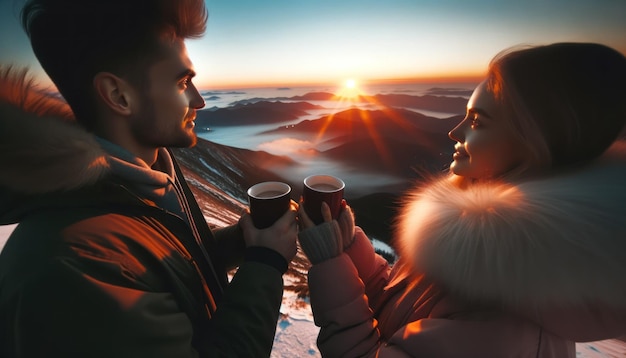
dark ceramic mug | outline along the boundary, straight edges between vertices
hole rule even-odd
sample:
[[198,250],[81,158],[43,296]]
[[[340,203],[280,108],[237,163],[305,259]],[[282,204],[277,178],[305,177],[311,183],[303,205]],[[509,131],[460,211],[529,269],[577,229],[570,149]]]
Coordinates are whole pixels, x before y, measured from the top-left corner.
[[323,218],[321,212],[321,203],[326,202],[330,208],[332,218],[337,219],[341,209],[341,203],[344,197],[345,183],[340,179],[334,176],[321,174],[322,175],[312,175],[305,178],[303,182],[303,204],[306,213],[309,217],[316,225],[323,222]]
[[271,226],[275,222],[289,209],[291,200],[290,196],[291,192],[291,187],[285,183],[273,181],[257,183],[250,187],[247,192],[248,196],[250,212],[254,225],[259,229],[263,229]]

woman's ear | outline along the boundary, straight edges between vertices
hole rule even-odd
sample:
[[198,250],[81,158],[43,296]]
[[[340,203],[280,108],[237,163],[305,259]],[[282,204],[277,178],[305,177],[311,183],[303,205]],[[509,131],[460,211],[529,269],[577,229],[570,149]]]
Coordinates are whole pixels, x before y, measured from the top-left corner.
[[93,82],[94,87],[98,101],[99,102],[111,111],[119,115],[126,116],[130,115],[132,112],[132,108],[134,91],[127,81],[109,72],[100,72],[95,75]]

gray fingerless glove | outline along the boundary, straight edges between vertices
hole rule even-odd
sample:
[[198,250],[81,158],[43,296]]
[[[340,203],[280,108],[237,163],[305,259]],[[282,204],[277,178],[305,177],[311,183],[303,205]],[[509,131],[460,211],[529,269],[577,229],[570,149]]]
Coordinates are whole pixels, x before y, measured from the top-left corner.
[[353,212],[349,206],[345,206],[341,212],[337,220],[341,234],[342,242],[342,246],[343,250],[347,249],[354,241],[355,235],[355,222]]
[[298,238],[301,247],[312,264],[316,264],[337,256],[341,254],[343,250],[342,235],[337,221],[333,221],[329,222],[325,222],[316,226],[303,230],[298,234]]

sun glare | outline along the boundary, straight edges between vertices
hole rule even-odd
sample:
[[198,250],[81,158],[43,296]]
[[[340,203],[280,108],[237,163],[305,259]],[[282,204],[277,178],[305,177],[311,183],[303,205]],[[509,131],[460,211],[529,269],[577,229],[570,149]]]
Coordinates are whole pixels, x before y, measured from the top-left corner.
[[339,89],[337,95],[341,100],[349,100],[349,101],[358,99],[360,92],[357,83],[356,79],[347,79]]

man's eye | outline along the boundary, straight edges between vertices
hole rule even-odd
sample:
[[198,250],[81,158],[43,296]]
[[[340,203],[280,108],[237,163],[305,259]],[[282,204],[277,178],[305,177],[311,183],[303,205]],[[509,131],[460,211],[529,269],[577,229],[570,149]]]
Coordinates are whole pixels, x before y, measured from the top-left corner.
[[188,84],[189,86],[190,79],[188,78],[187,78],[183,79],[183,80],[179,82],[179,86],[182,88],[187,88]]

